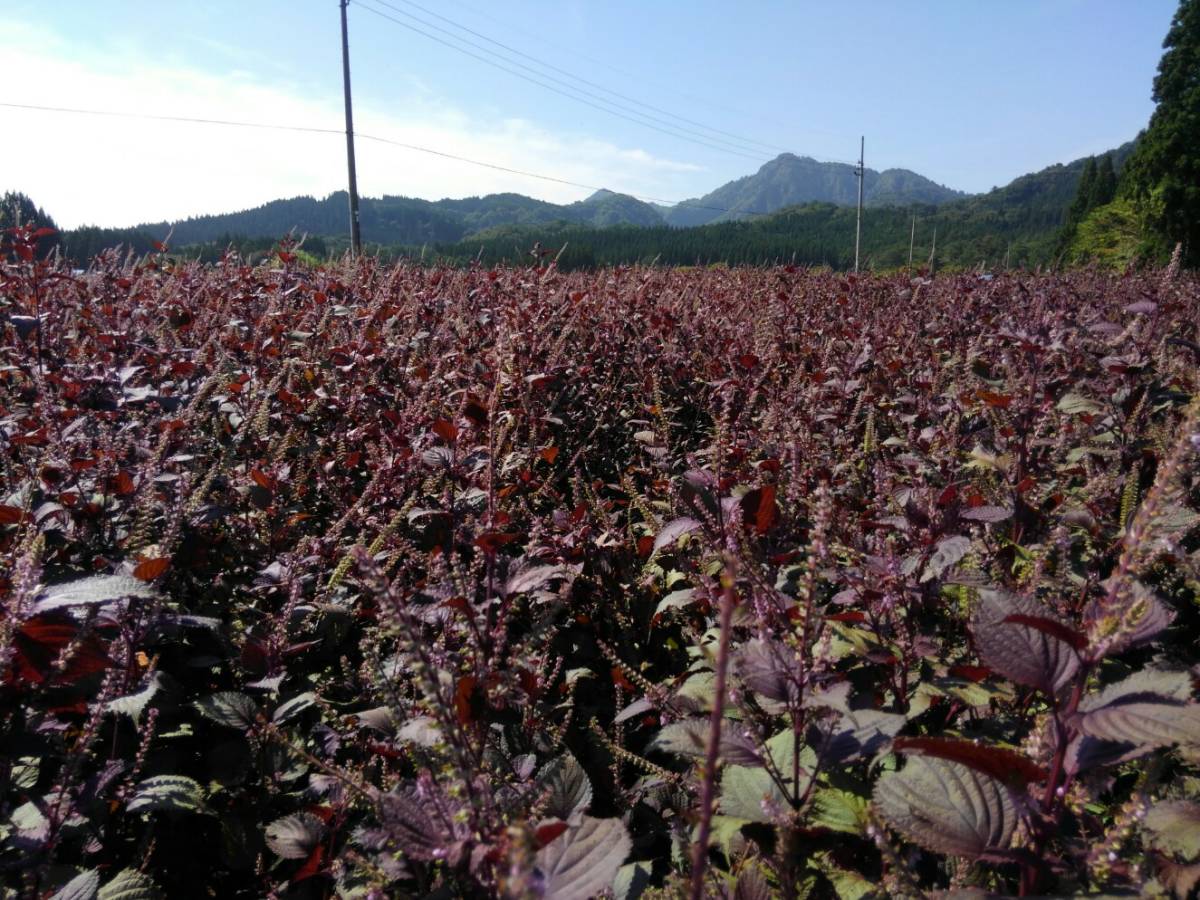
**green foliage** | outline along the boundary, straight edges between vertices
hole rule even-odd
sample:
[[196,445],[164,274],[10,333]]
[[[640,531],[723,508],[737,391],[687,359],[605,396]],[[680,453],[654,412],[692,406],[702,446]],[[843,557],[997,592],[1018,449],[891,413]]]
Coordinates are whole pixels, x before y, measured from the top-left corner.
[[1157,105],[1122,181],[1122,191],[1135,202],[1165,251],[1178,242],[1184,244],[1184,262],[1193,265],[1200,261],[1200,73],[1200,0],[1181,0],[1163,45],[1164,51],[1154,83],[1153,97]]
[[1096,261],[1108,268],[1122,269],[1139,260],[1154,256],[1154,248],[1146,243],[1146,224],[1136,205],[1125,196],[1091,211],[1078,225],[1066,251],[1066,259],[1070,262]]
[[[41,208],[36,206],[30,198],[21,192],[5,192],[0,199],[0,236],[5,230],[21,225],[32,224],[40,228],[59,229],[51,216]],[[52,234],[40,241],[38,245],[38,257],[45,258],[58,244],[60,239],[57,234]]]

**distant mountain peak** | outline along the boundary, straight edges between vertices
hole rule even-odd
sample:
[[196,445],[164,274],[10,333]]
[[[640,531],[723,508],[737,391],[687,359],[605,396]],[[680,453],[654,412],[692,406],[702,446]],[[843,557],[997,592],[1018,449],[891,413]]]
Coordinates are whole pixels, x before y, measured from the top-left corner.
[[[681,202],[663,214],[669,224],[680,228],[772,213],[789,206],[811,202],[826,202],[838,205],[852,205],[857,202],[858,184],[854,166],[844,163],[819,161],[813,157],[784,152],[763,164],[756,173],[734,180],[702,197]],[[914,203],[939,204],[968,196],[906,169],[889,169],[882,172],[867,168],[864,177],[864,200],[869,205],[904,205]]]

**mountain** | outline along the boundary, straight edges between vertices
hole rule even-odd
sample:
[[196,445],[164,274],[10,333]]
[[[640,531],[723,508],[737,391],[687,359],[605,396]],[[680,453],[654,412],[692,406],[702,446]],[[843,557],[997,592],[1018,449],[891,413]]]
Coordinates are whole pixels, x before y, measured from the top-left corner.
[[[433,256],[455,263],[477,258],[490,265],[502,261],[522,263],[524,250],[539,240],[545,247],[566,247],[558,263],[565,269],[656,260],[665,265],[798,263],[846,268],[853,265],[855,208],[830,202],[810,202],[758,217],[731,217],[694,227],[628,227],[592,228],[560,221],[537,227],[504,225],[460,244],[434,244]],[[1057,263],[1061,230],[1087,160],[1083,158],[1025,175],[987,193],[937,203],[908,201],[901,207],[880,200],[907,191],[927,189],[927,185],[891,170],[870,181],[876,202],[863,216],[862,254],[867,268],[886,269],[907,265],[914,222],[913,261],[917,266],[931,259],[935,233],[937,266],[1039,266]],[[1129,143],[1110,151],[1117,169],[1127,159],[1134,145]],[[760,185],[770,186],[780,167],[768,172]],[[716,205],[729,198],[716,192],[708,197]],[[659,208],[669,222],[671,209]],[[746,178],[725,187],[745,185]],[[766,187],[757,196],[770,196]]]
[[[363,241],[394,253],[416,253],[428,248],[447,259],[497,258],[527,249],[536,239],[549,247],[569,233],[571,246],[562,264],[578,266],[660,258],[663,263],[708,261],[763,262],[785,258],[844,267],[852,250],[857,181],[853,167],[784,153],[751,175],[731,182],[704,196],[675,206],[658,206],[604,189],[571,204],[555,204],[512,193],[432,201],[394,196],[360,200]],[[1054,263],[1056,240],[1087,160],[1082,159],[1033,172],[982,195],[964,195],[905,169],[865,172],[864,195],[871,212],[864,216],[863,247],[868,266],[885,267],[906,264],[913,216],[918,224],[913,260],[927,259],[936,227],[938,259],[943,263],[970,265],[1006,259],[1019,266]],[[313,253],[335,252],[346,246],[347,194],[338,191],[323,199],[303,197],[275,201],[242,212],[197,217],[174,223],[170,245],[213,254],[230,243],[260,252],[287,232],[308,233]],[[80,261],[118,243],[144,253],[173,228],[162,221],[128,230],[83,228],[64,234],[64,251]],[[1118,168],[1132,151],[1131,142],[1111,152]]]
[[[562,206],[513,193],[434,201],[396,196],[360,199],[360,222],[363,240],[368,243],[417,245],[430,242],[457,241],[484,230],[504,225],[542,225],[560,221],[595,227],[606,227],[618,224],[647,225],[663,224],[662,217],[654,207],[628,196],[601,189],[584,200]],[[200,216],[172,223],[162,222],[141,225],[136,228],[160,239],[171,231],[171,245],[181,246],[226,240],[232,237],[279,237],[292,230],[313,235],[339,235],[347,229],[348,193],[339,190],[320,200],[308,196],[272,201],[256,208],[225,214]]]
[[[670,208],[658,207],[669,225],[687,227],[745,218],[749,215],[772,213],[789,206],[812,202],[826,202],[841,206],[857,205],[858,182],[854,165],[820,162],[812,158],[785,153],[763,165],[757,173],[734,180],[699,198],[683,201]],[[920,203],[939,204],[968,196],[905,169],[889,169],[882,172],[866,169],[863,184],[864,204],[874,206]]]

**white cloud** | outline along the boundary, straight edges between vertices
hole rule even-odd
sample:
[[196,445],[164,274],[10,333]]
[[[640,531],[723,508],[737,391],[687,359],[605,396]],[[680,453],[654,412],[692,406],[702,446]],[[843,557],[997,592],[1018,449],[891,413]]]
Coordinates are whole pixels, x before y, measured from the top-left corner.
[[[83,224],[124,225],[247,208],[273,199],[308,194],[323,196],[345,184],[345,136],[40,112],[0,107],[0,189],[22,190],[67,228]],[[177,61],[155,62],[128,47],[120,54],[70,46],[55,33],[0,19],[0,54],[9,73],[35,73],[6,80],[21,92],[4,92],[0,99],[7,102],[338,129],[343,125],[339,84],[322,100],[286,81],[269,81],[244,70],[215,74]],[[358,132],[575,182],[652,196],[679,197],[700,168],[583,134],[553,132],[526,119],[497,117],[483,122],[451,107],[425,85],[413,84],[397,105],[402,114],[356,102],[355,123]],[[562,203],[582,198],[590,189],[528,178],[361,139],[357,146],[359,189],[364,196],[399,194],[433,199],[512,191]]]

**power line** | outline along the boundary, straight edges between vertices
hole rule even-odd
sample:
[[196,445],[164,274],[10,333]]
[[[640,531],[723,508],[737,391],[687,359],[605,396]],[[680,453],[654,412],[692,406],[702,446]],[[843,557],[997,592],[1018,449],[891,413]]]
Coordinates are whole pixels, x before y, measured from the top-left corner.
[[[393,23],[423,36],[437,43],[516,77],[594,109],[681,140],[687,141],[713,150],[743,157],[761,163],[762,157],[731,146],[723,146],[715,141],[720,139],[707,139],[691,136],[685,129],[635,111],[599,105],[605,103],[615,106],[612,102],[577,88],[511,60],[504,61],[534,73],[540,77],[533,77],[502,64],[495,59],[475,53],[412,25],[362,2],[357,2],[356,6]],[[452,35],[457,40],[488,53],[492,52],[474,43]],[[541,80],[542,78],[567,86],[567,91]],[[592,102],[588,97],[600,102]],[[438,27],[423,23],[432,28]],[[437,29],[447,33],[445,29]]]
[[[510,53],[533,62],[538,65],[625,101],[699,128],[750,146],[778,152],[789,152],[787,148],[749,138],[699,122],[618,92],[540,59],[459,23],[411,0],[399,0],[403,5],[415,8],[430,16],[503,49]],[[420,21],[386,0],[372,0],[379,5]]]
[[[645,81],[642,76],[613,65],[608,61],[583,53],[576,48],[566,49],[559,40],[550,38],[529,29],[514,26],[511,21],[503,20],[461,0],[454,0],[458,6],[507,29],[523,35],[543,44],[550,46],[575,58],[586,60],[625,78],[635,81]],[[776,124],[777,118],[769,118],[745,109],[736,109],[717,103],[708,98],[669,87],[664,89],[677,96],[693,102],[702,104],[723,113],[746,116],[765,122]],[[851,137],[848,133],[836,132],[829,129],[806,127],[799,130],[846,139]],[[827,160],[853,165],[852,161],[828,158]]]
[[[0,101],[0,108],[117,118],[233,127],[344,136],[344,129],[186,116],[91,109]],[[421,153],[514,175],[595,191],[609,190],[599,186],[473,159],[456,154],[354,131],[356,138]],[[718,207],[685,200],[675,200],[624,192],[616,192],[643,202],[751,216],[770,216],[773,212]]]

